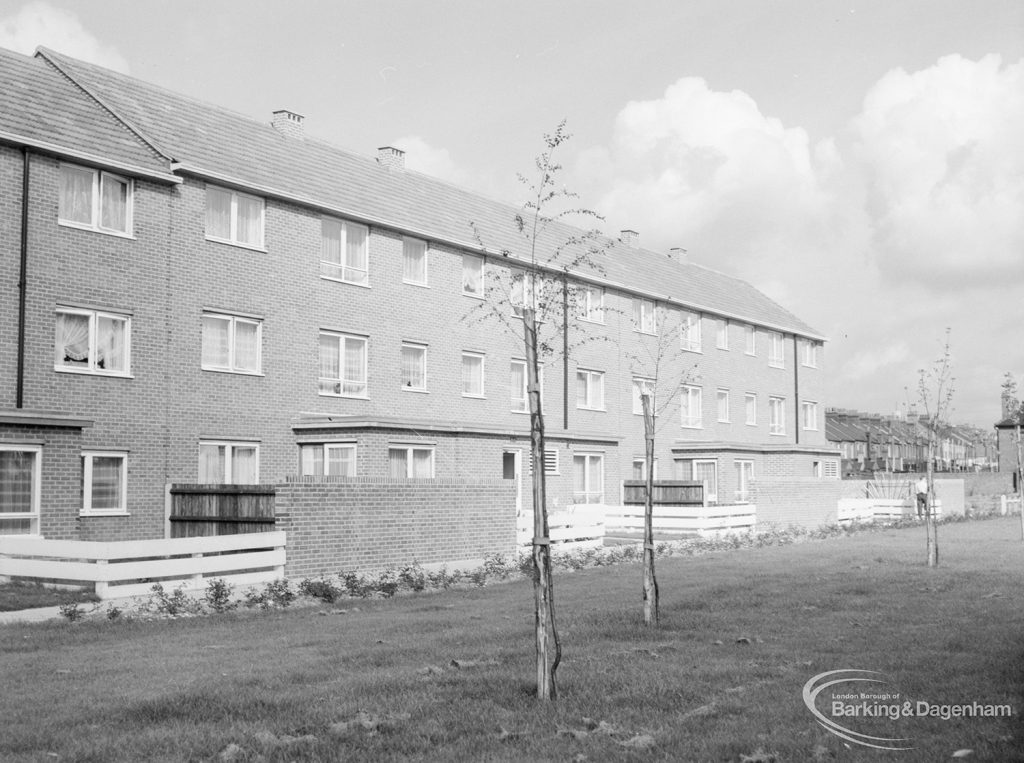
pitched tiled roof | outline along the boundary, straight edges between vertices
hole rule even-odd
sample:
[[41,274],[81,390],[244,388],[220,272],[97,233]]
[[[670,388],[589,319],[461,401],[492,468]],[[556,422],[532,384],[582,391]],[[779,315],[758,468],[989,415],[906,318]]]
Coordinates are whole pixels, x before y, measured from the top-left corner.
[[[318,140],[287,137],[268,124],[48,50],[39,53],[73,79],[177,164],[179,170],[309,204],[313,207],[458,246],[495,252],[510,251],[513,256],[527,258],[522,239],[512,221],[520,210],[415,172],[387,170],[373,159],[341,150]],[[823,338],[818,332],[746,282],[695,264],[680,262],[661,254],[614,242],[595,259],[596,269],[588,269],[591,277],[626,290],[721,315],[814,338]],[[552,226],[544,243],[553,248],[581,231],[560,224]],[[577,275],[586,276],[588,268],[574,268]]]
[[133,134],[112,115],[105,111],[86,93],[44,60],[0,49],[0,136],[8,142],[51,147],[56,153],[63,149],[80,156],[117,157],[119,163],[137,170],[170,176],[169,162]]

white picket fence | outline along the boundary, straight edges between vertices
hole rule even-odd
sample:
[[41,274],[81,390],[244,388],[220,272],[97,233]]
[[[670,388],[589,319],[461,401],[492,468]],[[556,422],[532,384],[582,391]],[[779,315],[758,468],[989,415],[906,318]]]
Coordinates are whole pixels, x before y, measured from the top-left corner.
[[[659,534],[712,536],[735,533],[745,533],[754,529],[756,522],[756,504],[743,504],[682,507],[655,506],[653,516],[653,530]],[[631,534],[642,532],[644,527],[644,506],[609,506],[605,519],[608,532],[618,531]]]
[[[549,512],[548,519],[550,541],[554,550],[571,550],[577,548],[594,548],[603,545],[605,534],[605,506],[593,504],[577,504],[568,509]],[[520,519],[517,530],[517,538],[519,546],[529,546],[532,542],[533,535],[532,514],[526,513]]]
[[92,584],[98,597],[105,599],[148,594],[157,581],[167,589],[201,590],[210,578],[220,578],[233,585],[259,584],[283,578],[286,559],[286,532],[271,532],[189,538],[107,542],[71,541],[10,537],[0,538],[0,577],[28,578],[66,584]]
[[[916,517],[916,501],[911,499],[861,498],[844,498],[839,500],[837,508],[837,514],[838,524],[843,525],[852,522],[884,522]],[[932,501],[932,509],[934,516],[940,517],[942,512],[942,502],[939,498]]]

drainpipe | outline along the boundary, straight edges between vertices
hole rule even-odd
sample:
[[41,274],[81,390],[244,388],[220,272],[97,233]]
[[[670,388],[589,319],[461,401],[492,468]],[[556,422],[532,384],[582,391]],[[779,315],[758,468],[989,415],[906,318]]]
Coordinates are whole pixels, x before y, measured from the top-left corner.
[[27,278],[29,178],[30,155],[26,147],[22,147],[23,169],[23,180],[21,206],[20,262],[18,286],[19,293],[18,304],[17,366],[16,373],[16,409],[23,409],[24,397],[25,335]]
[[569,430],[569,363],[568,340],[568,288],[567,271],[563,269],[562,288],[563,312],[563,430]]
[[799,349],[799,338],[794,333],[793,337],[794,355],[794,393],[795,425],[795,444],[800,444],[801,411],[800,408],[799,375],[800,358]]

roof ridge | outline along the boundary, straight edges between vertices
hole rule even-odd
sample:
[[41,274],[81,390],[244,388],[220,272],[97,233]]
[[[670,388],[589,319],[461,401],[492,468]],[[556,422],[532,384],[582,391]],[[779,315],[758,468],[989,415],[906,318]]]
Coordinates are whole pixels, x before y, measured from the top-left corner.
[[44,60],[76,87],[93,100],[159,157],[169,162],[174,161],[173,157],[140,129],[133,124],[90,89],[85,86],[75,77],[66,70],[67,64],[61,60],[66,58],[79,63],[78,59],[71,58],[43,46],[39,46],[36,50],[35,56]]

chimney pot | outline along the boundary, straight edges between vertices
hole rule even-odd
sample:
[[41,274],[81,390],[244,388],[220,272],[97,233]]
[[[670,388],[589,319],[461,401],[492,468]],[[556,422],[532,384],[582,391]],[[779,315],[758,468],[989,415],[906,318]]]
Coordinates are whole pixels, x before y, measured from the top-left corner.
[[639,232],[629,229],[625,229],[620,232],[620,240],[626,245],[631,248],[637,248],[639,243]]
[[273,112],[272,126],[285,136],[301,138],[304,134],[303,121],[304,117],[297,113],[287,110],[277,110]]
[[377,161],[380,165],[389,170],[404,171],[404,158],[405,152],[400,149],[390,146],[378,147]]

